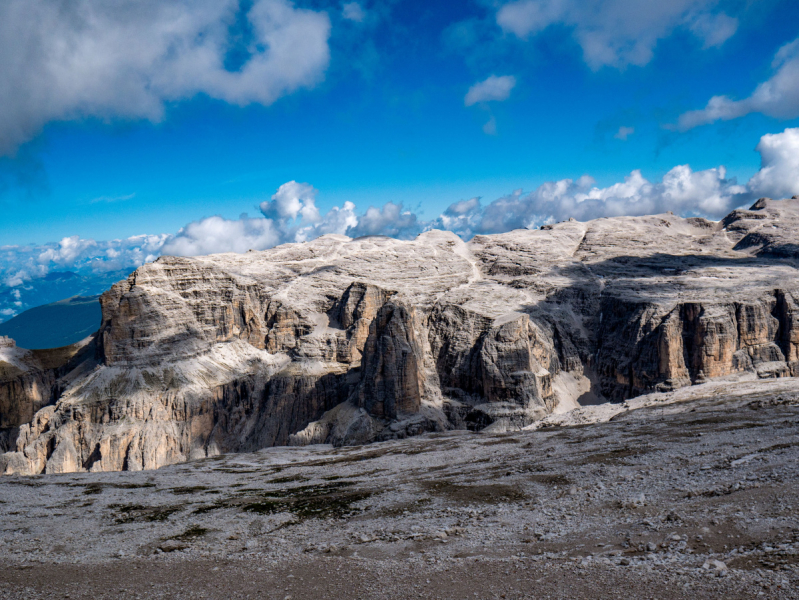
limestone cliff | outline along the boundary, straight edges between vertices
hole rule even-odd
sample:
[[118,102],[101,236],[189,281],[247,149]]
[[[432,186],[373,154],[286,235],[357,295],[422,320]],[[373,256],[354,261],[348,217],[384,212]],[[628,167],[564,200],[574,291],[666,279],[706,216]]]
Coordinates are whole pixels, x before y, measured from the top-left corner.
[[715,378],[759,378],[799,376],[799,286],[797,279],[799,200],[763,200],[718,222],[664,215],[568,222],[463,241],[450,232],[430,231],[409,242],[374,236],[355,240],[330,234],[309,243],[284,245],[267,251],[188,258],[163,257],[143,267],[102,295],[103,322],[94,340],[55,365],[15,348],[0,348],[0,452],[0,472],[15,473],[148,469],[186,460],[277,445],[325,442],[351,444],[455,427],[514,428],[585,401],[620,400],[651,391],[674,389]]

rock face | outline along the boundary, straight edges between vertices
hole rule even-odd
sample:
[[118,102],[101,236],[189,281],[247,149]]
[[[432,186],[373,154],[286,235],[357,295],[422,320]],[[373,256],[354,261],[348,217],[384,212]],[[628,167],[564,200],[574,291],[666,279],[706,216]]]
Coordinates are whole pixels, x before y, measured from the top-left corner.
[[3,336],[0,340],[0,453],[15,449],[20,426],[31,422],[38,410],[56,401],[61,389],[70,381],[69,375],[76,377],[89,366],[94,355],[94,344],[89,340],[67,347],[48,350],[27,351],[16,347],[15,341]]
[[588,401],[619,401],[645,393],[666,391],[718,378],[756,379],[799,375],[799,283],[797,279],[799,200],[763,200],[718,222],[664,215],[565,223],[462,241],[450,232],[430,231],[409,242],[379,237],[355,239],[330,234],[309,243],[284,245],[267,251],[188,258],[164,257],[144,266],[101,296],[103,319],[95,340],[58,364],[46,365],[22,349],[0,347],[0,416],[6,430],[0,472],[23,473],[149,469],[196,458],[279,445],[316,443],[353,444],[451,428],[517,428]]

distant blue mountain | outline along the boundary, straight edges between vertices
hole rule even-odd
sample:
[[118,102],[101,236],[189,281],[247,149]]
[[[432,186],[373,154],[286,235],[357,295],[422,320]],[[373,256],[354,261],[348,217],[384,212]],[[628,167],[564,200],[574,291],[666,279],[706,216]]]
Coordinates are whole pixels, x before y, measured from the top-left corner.
[[68,271],[52,272],[41,278],[24,282],[22,285],[11,287],[0,284],[0,324],[31,308],[57,302],[65,298],[95,296],[103,292],[116,282],[126,278],[131,270],[126,270],[103,273],[79,273]]
[[29,349],[41,349],[63,347],[84,339],[98,330],[101,320],[101,310],[98,295],[89,297],[75,297],[30,309],[5,322],[0,324],[0,335],[5,335],[14,339],[18,346]]

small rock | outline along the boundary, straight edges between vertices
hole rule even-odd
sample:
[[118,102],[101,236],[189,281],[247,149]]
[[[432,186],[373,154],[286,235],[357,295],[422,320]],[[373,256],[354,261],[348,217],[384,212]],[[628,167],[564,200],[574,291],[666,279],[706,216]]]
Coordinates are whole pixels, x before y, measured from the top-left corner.
[[715,570],[717,574],[721,576],[727,573],[728,569],[727,565],[723,562],[716,559],[710,559],[705,561],[702,567],[705,570]]
[[629,558],[622,558],[619,562],[619,564],[623,566],[627,566],[631,564],[631,562]]
[[646,499],[644,493],[639,493],[629,498],[623,505],[624,508],[636,508],[641,507],[646,505]]

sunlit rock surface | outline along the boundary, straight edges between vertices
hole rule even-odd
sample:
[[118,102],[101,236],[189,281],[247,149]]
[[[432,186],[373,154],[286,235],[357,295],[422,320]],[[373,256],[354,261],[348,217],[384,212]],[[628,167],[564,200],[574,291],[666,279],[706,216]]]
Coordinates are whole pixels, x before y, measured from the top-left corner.
[[430,231],[409,242],[380,237],[354,239],[329,234],[310,243],[285,245],[267,251],[188,258],[163,257],[143,267],[102,295],[103,322],[95,339],[64,352],[47,364],[20,348],[0,347],[0,451],[0,473],[25,473],[151,469],[187,460],[278,445],[318,443],[355,444],[454,428],[514,430],[583,404],[623,400],[648,393],[668,391],[716,379],[761,379],[799,375],[799,317],[797,276],[799,200],[760,200],[749,210],[736,210],[720,222],[663,215],[576,221],[462,241],[450,232]]

